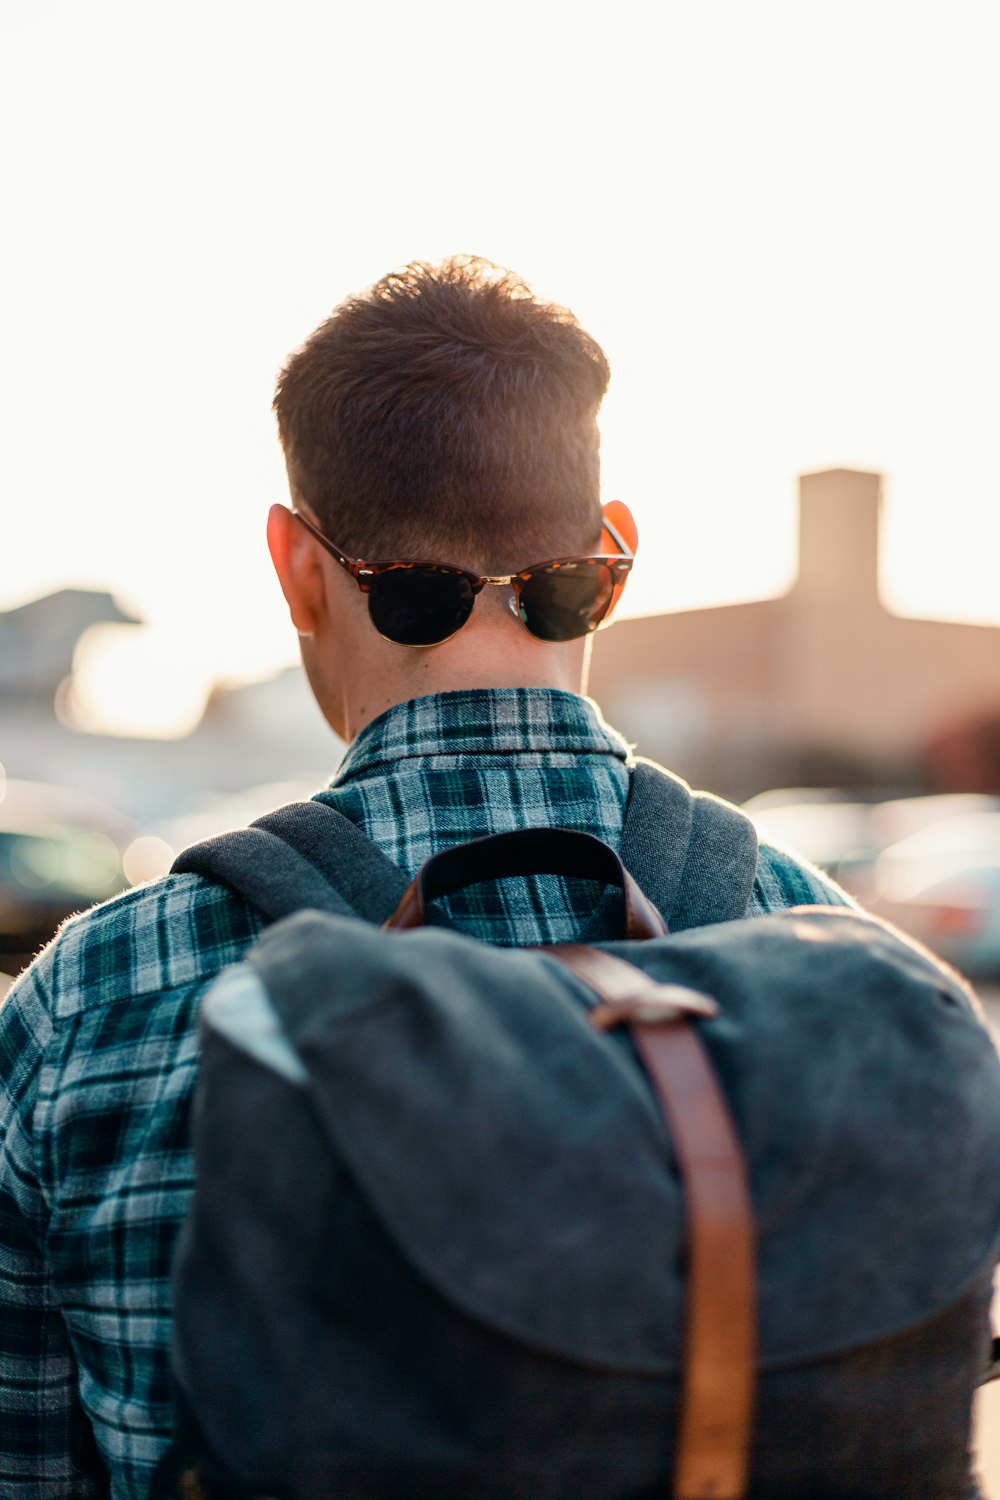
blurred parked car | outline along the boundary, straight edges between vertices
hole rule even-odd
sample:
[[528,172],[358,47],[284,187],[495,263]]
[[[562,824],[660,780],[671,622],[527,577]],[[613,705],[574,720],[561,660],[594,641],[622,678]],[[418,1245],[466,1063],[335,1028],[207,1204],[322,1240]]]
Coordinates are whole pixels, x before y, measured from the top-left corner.
[[761,839],[792,851],[818,866],[865,904],[870,893],[872,866],[884,843],[873,817],[875,804],[852,800],[848,794],[833,789],[795,788],[764,792],[746,802],[744,808],[754,821]]
[[872,908],[974,978],[1000,978],[1000,811],[992,798],[991,808],[941,819],[885,848],[875,863]]
[[[895,796],[884,801],[860,802],[832,787],[791,787],[761,793],[744,804],[762,838],[796,851],[830,874],[865,906],[881,908],[886,899],[876,872],[884,851],[895,844],[955,820],[967,820],[977,827],[979,817],[1000,816],[1000,798],[969,792],[951,792],[928,796]],[[906,919],[897,916],[898,926],[910,931]]]
[[[933,899],[926,910],[917,901],[899,897],[906,880],[889,872],[908,868],[915,882],[918,859],[920,878],[929,889],[935,879],[949,877],[955,860],[946,855],[950,838],[969,843],[969,854],[982,861],[993,837],[988,831],[1000,822],[1000,798],[964,793],[926,795],[859,803],[837,789],[807,788],[767,791],[743,804],[764,839],[795,851],[823,869],[867,907],[879,912],[956,964],[992,962],[971,951],[958,929],[984,928],[984,918],[973,918],[971,907],[962,917],[956,911],[935,910]],[[1000,887],[991,898],[983,888],[984,877],[978,878],[976,899],[1000,917]],[[984,929],[978,941],[985,953],[988,940]]]
[[53,934],[64,917],[162,872],[170,863],[171,851],[164,841],[149,834],[126,815],[96,799],[57,785],[3,778],[0,773],[0,971],[14,975]]

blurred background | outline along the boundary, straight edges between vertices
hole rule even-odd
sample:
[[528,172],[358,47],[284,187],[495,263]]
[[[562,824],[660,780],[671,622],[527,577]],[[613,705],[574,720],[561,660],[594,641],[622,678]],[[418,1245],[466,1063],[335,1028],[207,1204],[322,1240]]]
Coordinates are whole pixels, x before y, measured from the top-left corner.
[[799,847],[863,897],[986,979],[1000,972],[1000,472],[997,456],[1000,224],[995,204],[1000,16],[992,3],[740,3],[506,6],[241,4],[0,3],[0,99],[6,154],[0,486],[0,971],[14,973],[68,912],[164,869],[176,848],[313,789],[333,773],[342,752],[311,703],[263,543],[264,515],[285,486],[269,403],[282,359],[341,298],[404,261],[466,251],[490,256],[573,309],[609,352],[614,378],[602,419],[605,494],[634,506],[643,543],[620,623],[595,641],[592,694],[637,746],[695,782],[751,804],[766,836]]
[[747,803],[766,838],[799,848],[856,893],[991,987],[1000,974],[1000,466],[998,457],[1000,13],[992,0],[705,0],[700,4],[428,4],[116,0],[0,0],[0,116],[5,144],[0,384],[0,990],[67,914],[167,868],[174,850],[316,788],[343,754],[311,703],[264,545],[264,516],[285,485],[269,404],[282,360],[343,297],[405,261],[472,251],[514,268],[542,294],[568,304],[609,353],[614,377],[602,419],[605,497],[629,500],[643,543],[619,624],[595,641],[592,694],[636,745],[696,783]]

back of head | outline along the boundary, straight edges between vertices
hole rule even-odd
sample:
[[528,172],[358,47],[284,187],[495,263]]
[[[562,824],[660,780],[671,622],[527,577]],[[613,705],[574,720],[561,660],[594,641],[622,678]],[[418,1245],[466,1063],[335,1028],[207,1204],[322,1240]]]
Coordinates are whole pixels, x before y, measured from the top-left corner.
[[603,352],[567,310],[536,298],[518,277],[476,257],[457,257],[436,265],[414,263],[344,302],[290,358],[278,382],[275,406],[293,497],[309,509],[327,534],[347,552],[370,559],[430,557],[493,571],[506,571],[554,556],[590,550],[600,536],[599,435],[595,418],[610,376]]

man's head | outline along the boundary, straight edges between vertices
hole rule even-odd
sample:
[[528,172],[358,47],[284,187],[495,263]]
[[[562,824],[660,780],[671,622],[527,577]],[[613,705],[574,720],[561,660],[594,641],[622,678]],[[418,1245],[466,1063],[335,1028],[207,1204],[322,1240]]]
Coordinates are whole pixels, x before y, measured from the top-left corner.
[[293,495],[344,551],[369,558],[431,556],[499,573],[559,554],[594,548],[600,533],[598,409],[610,377],[604,353],[566,310],[535,298],[520,280],[485,261],[463,256],[436,266],[414,264],[344,302],[291,357],[279,379],[275,407]]
[[268,529],[272,556],[303,643],[304,661],[317,698],[331,725],[348,738],[391,702],[452,687],[517,685],[579,686],[587,652],[583,640],[539,640],[504,606],[529,597],[491,586],[481,588],[467,624],[452,637],[420,652],[393,643],[407,638],[387,630],[388,642],[373,629],[358,585],[370,583],[342,554],[372,562],[432,560],[484,575],[509,575],[548,559],[587,556],[598,550],[602,538],[597,412],[610,376],[603,352],[566,309],[536,299],[519,279],[487,262],[464,256],[436,266],[414,264],[344,302],[291,357],[279,378],[275,406],[293,502],[306,526],[282,507],[273,508]]

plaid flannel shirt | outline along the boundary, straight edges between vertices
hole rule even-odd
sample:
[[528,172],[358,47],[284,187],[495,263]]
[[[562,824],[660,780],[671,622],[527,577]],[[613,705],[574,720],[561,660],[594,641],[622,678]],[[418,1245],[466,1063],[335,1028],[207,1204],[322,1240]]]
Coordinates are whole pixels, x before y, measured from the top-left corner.
[[[179,875],[133,890],[68,922],[0,1005],[0,1497],[142,1497],[170,1436],[170,1260],[193,1182],[187,1123],[197,1064],[197,1012],[205,985],[253,942],[259,922],[240,898],[193,875]],[[629,748],[585,699],[547,689],[510,689],[442,694],[401,704],[374,721],[357,739],[331,786],[317,794],[354,820],[407,874],[448,843],[528,825],[562,825],[620,843],[629,776]],[[472,889],[451,899],[452,915],[469,931],[492,942],[547,943],[573,940],[593,911],[594,888],[585,883],[538,877]],[[801,903],[843,903],[845,895],[809,867],[765,845],[760,852],[750,916]]]

